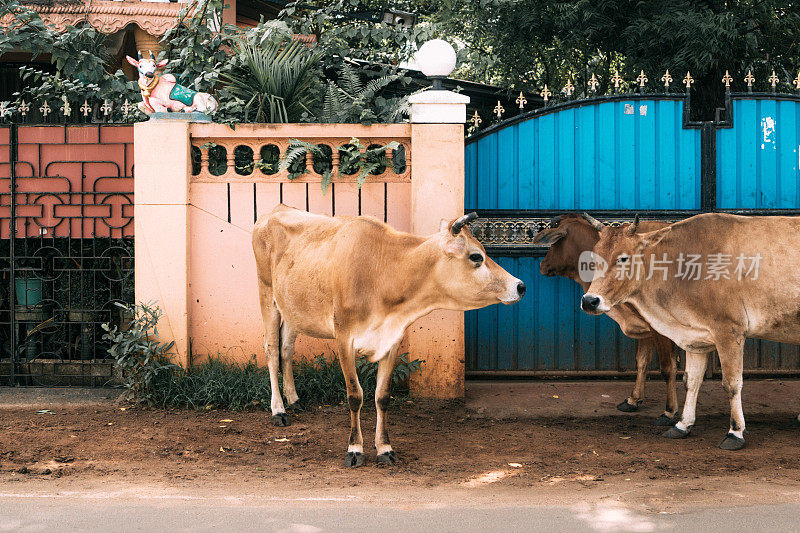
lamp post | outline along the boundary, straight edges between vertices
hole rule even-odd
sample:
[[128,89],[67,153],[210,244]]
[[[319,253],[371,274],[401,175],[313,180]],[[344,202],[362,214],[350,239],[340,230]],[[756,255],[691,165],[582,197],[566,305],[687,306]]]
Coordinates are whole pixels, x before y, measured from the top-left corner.
[[442,80],[446,78],[455,69],[456,63],[456,53],[453,47],[448,42],[441,39],[436,39],[426,42],[420,47],[414,57],[415,62],[425,76],[432,80],[432,85],[434,90],[443,90]]

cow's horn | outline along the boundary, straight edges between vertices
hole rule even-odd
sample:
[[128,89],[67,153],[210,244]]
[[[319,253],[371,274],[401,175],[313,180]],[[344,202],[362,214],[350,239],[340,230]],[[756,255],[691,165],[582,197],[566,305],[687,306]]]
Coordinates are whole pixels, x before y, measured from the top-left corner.
[[587,221],[598,231],[602,231],[605,227],[605,225],[601,222],[592,217],[587,213],[583,213],[583,218]]
[[466,226],[470,222],[478,218],[477,212],[471,212],[471,213],[464,215],[460,217],[454,221],[451,227],[451,232],[454,236],[459,234],[465,225]]
[[143,56],[141,51],[137,50],[138,55],[138,59],[140,62],[143,58]]
[[637,213],[634,218],[634,220],[632,224],[630,224],[626,230],[626,234],[631,236],[635,234],[637,231],[639,224],[639,216]]
[[151,49],[149,52],[151,60],[155,61],[156,58],[155,57]]
[[550,228],[554,228],[557,227],[560,222],[563,218],[563,215],[558,215],[550,219],[549,226]]

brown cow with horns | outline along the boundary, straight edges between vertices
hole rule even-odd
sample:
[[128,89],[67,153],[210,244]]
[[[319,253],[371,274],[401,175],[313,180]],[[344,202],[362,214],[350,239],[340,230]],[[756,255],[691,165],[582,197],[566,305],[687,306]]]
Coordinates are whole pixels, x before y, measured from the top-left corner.
[[334,217],[312,214],[279,204],[269,215],[259,218],[252,232],[271,386],[272,423],[280,426],[289,425],[277,380],[279,365],[283,373],[283,391],[290,405],[298,401],[292,373],[295,340],[298,333],[318,338],[336,339],[338,355],[346,382],[351,428],[345,466],[360,466],[364,463],[360,415],[363,397],[355,366],[356,354],[363,354],[378,364],[375,399],[377,414],[375,443],[378,463],[393,464],[398,459],[389,442],[386,426],[390,382],[398,347],[406,328],[415,320],[436,309],[470,310],[498,303],[510,304],[519,301],[525,292],[525,285],[487,257],[484,249],[465,226],[478,215],[471,213],[451,221],[442,221],[440,231],[426,238],[396,231],[371,217]]
[[592,314],[607,312],[624,303],[632,305],[653,328],[686,350],[686,372],[687,394],[681,418],[664,436],[671,438],[683,438],[688,436],[695,422],[695,408],[709,353],[717,349],[722,372],[722,383],[730,401],[730,428],[719,446],[729,451],[745,447],[745,425],[741,396],[745,338],[754,338],[800,345],[800,273],[796,260],[800,246],[800,217],[778,216],[748,217],[722,213],[704,213],[648,233],[637,233],[636,222],[627,228],[610,228],[585,214],[587,219],[601,234],[593,252],[609,264],[608,271],[602,276],[596,275],[581,302],[582,310]]
[[[666,383],[667,395],[665,411],[654,421],[654,425],[665,426],[673,426],[678,407],[676,388],[676,362],[674,344],[667,338],[653,330],[650,326],[633,307],[627,304],[622,304],[609,311],[608,316],[618,323],[623,334],[638,341],[636,351],[637,377],[631,396],[616,406],[620,411],[629,412],[637,411],[643,399],[646,375],[654,348],[658,355],[661,372]],[[540,274],[547,276],[563,276],[580,284],[585,293],[592,280],[582,279],[579,270],[581,255],[592,251],[599,238],[599,231],[579,214],[568,213],[554,218],[550,221],[550,228],[538,232],[533,240],[534,244],[550,246],[549,250],[540,264]],[[638,228],[638,232],[654,231],[668,225],[668,223],[659,221],[643,221]]]

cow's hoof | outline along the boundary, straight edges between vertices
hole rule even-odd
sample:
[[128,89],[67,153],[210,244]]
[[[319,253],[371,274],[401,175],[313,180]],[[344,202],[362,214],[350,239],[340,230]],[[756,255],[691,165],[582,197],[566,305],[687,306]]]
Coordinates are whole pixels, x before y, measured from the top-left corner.
[[732,433],[728,433],[724,439],[719,443],[719,448],[726,450],[733,451],[743,449],[745,446],[745,439],[738,437]]
[[619,411],[626,412],[633,412],[638,411],[640,405],[636,404],[631,404],[626,400],[617,405],[616,407]]
[[300,401],[301,400],[298,400],[293,403],[288,405],[285,409],[295,412],[299,412],[304,411],[304,408]]
[[348,452],[345,459],[345,467],[361,467],[364,463],[364,458],[363,453],[359,452]]
[[679,439],[686,438],[690,434],[690,430],[682,430],[674,426],[669,429],[663,433],[664,437],[672,439]]
[[393,465],[398,462],[398,458],[396,454],[392,449],[390,451],[377,455],[377,464]]
[[663,413],[657,418],[653,422],[653,426],[674,426],[675,422],[674,418],[670,417]]
[[289,426],[291,422],[286,413],[280,413],[271,416],[271,421],[274,426],[282,427]]

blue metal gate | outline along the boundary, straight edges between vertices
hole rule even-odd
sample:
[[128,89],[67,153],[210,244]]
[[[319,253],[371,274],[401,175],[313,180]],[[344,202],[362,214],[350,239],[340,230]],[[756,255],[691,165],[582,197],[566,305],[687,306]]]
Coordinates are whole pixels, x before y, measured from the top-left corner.
[[[800,189],[798,167],[800,132],[800,98],[792,95],[728,93],[726,115],[713,122],[689,121],[689,94],[627,94],[576,100],[524,113],[471,136],[466,141],[466,172],[465,207],[482,215],[471,227],[495,260],[530,286],[528,296],[515,306],[494,306],[466,314],[467,371],[472,377],[511,372],[520,375],[616,374],[635,370],[634,341],[620,334],[618,326],[605,316],[591,317],[577,307],[582,289],[570,280],[539,275],[539,263],[547,250],[530,244],[534,234],[548,226],[550,217],[568,211],[589,211],[602,221],[630,220],[636,212],[658,219],[675,220],[713,209],[754,214],[800,209]],[[797,347],[751,341],[746,352],[746,368],[755,372],[800,371],[800,353]]]

